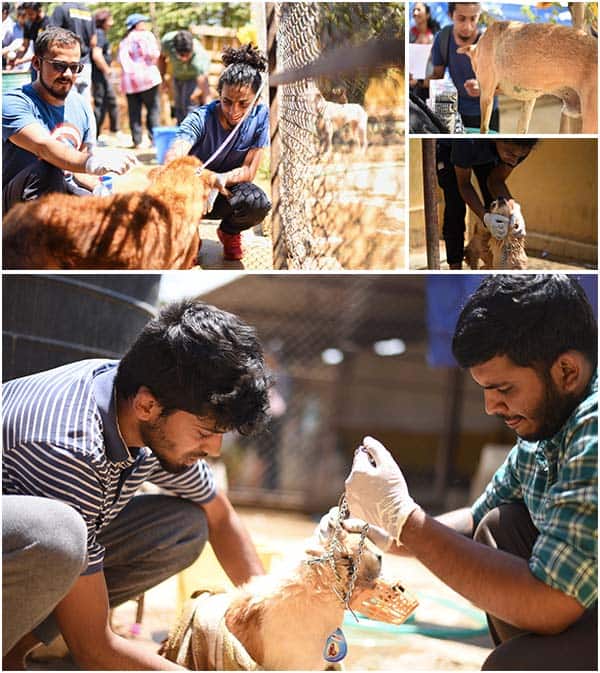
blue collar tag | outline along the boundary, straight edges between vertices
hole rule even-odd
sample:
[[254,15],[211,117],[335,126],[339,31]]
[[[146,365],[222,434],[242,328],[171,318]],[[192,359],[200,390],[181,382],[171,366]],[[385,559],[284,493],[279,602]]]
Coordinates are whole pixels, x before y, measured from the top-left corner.
[[336,663],[345,658],[348,648],[346,640],[341,629],[337,628],[334,632],[329,635],[326,642],[323,654],[325,660],[332,663]]

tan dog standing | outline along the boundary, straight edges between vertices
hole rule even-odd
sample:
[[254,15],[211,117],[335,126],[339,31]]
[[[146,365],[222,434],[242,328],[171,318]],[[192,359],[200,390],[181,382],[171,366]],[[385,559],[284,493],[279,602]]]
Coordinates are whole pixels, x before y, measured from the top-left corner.
[[[479,220],[477,220],[474,233],[465,249],[464,257],[470,268],[474,270],[479,269],[479,260],[482,260],[486,269],[507,270],[527,269],[527,258],[525,250],[525,239],[514,235],[510,225],[507,237],[503,240],[495,239]],[[509,218],[513,214],[511,203],[505,199],[500,198],[490,204],[490,213],[502,215]]]
[[499,21],[491,24],[476,45],[458,48],[457,52],[470,56],[480,89],[481,133],[488,133],[494,94],[498,88],[503,94],[523,102],[517,133],[527,133],[536,98],[546,94],[557,96],[563,101],[563,117],[561,121],[561,132],[564,128],[565,117],[581,118],[581,132],[586,133],[597,133],[597,63],[598,55],[597,40],[571,27],[552,24],[525,24],[513,21]]

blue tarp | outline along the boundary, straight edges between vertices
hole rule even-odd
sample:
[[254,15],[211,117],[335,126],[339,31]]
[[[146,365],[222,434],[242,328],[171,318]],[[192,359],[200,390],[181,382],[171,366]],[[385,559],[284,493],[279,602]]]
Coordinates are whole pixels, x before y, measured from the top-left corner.
[[[513,20],[525,22],[553,22],[564,25],[571,25],[571,16],[566,2],[554,3],[552,7],[536,6],[549,3],[487,3],[483,2],[481,7],[496,19],[503,20]],[[433,17],[442,27],[451,22],[447,12],[448,2],[430,2],[429,6]],[[410,2],[410,8],[411,26],[412,24],[412,10],[415,3]]]
[[[451,351],[451,343],[458,316],[468,297],[479,285],[483,279],[483,275],[473,274],[455,275],[430,275],[427,279],[427,324],[429,335],[428,362],[432,367],[445,366],[457,366]],[[596,318],[598,317],[598,282],[595,275],[572,274],[584,289],[593,307]]]

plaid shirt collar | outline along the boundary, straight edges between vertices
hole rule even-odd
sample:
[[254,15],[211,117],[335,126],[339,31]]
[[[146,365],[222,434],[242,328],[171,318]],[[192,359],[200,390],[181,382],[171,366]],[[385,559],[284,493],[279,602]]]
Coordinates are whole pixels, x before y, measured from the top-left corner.
[[543,462],[555,460],[559,458],[558,453],[560,449],[566,446],[565,440],[568,433],[572,430],[573,422],[577,415],[578,410],[581,405],[586,403],[592,395],[597,395],[598,385],[598,375],[597,370],[595,370],[581,400],[557,433],[549,439],[540,440],[537,444],[536,452],[539,454],[539,459],[543,458]]

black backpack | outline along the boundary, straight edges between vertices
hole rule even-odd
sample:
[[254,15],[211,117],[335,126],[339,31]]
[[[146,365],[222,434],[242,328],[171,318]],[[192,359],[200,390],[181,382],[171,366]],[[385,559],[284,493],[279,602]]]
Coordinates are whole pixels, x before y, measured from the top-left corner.
[[449,132],[443,121],[431,110],[427,106],[421,98],[409,92],[409,132],[417,134],[448,134]]
[[[450,36],[453,29],[453,24],[449,24],[441,29],[438,34],[440,36],[436,38],[440,41],[440,49],[443,60],[443,65],[446,66],[449,60],[449,48]],[[426,66],[426,78],[429,78],[433,72],[432,54],[430,53]]]

